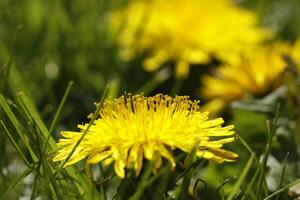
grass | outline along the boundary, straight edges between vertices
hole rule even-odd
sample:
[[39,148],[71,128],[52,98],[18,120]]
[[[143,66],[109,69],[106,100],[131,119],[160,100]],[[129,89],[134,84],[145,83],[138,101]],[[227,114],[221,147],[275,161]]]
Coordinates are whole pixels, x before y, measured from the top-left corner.
[[[173,177],[171,175],[164,177],[168,167],[162,169],[153,177],[151,177],[151,164],[149,161],[139,180],[133,180],[136,178],[129,178],[125,180],[117,180],[113,177],[106,182],[99,185],[103,186],[101,190],[96,189],[93,178],[90,183],[91,178],[81,171],[76,167],[62,168],[71,156],[78,144],[74,148],[66,160],[58,166],[54,166],[49,156],[49,152],[56,151],[55,143],[50,133],[36,111],[31,102],[24,93],[17,94],[17,104],[15,104],[16,111],[23,114],[19,116],[26,119],[18,119],[5,99],[1,94],[0,101],[1,106],[13,127],[15,136],[10,131],[2,120],[1,125],[15,150],[22,160],[26,165],[26,169],[6,189],[3,197],[8,197],[15,189],[21,181],[30,174],[35,174],[32,190],[31,198],[33,199],[44,193],[45,188],[40,188],[46,184],[50,186],[46,195],[52,198],[57,199],[75,196],[80,199],[107,199],[106,188],[111,184],[117,181],[126,188],[137,183],[137,186],[130,196],[120,189],[117,199],[129,199],[134,200],[141,199],[147,190],[155,185],[158,180],[164,180],[164,189],[163,194],[168,196],[167,191],[174,190],[179,199],[187,199],[192,198],[189,189],[192,185],[194,174],[198,170],[199,165],[193,165],[198,160],[194,158],[190,161],[193,166]],[[241,142],[250,153],[250,157],[235,181],[229,192],[224,199],[228,200],[237,199],[271,199],[285,191],[290,187],[298,183],[298,180],[284,186],[282,184],[284,177],[285,168],[282,173],[280,184],[281,188],[270,194],[266,182],[266,176],[267,162],[275,131],[276,131],[278,118],[278,113],[272,124],[268,122],[268,138],[266,148],[262,156],[261,163],[249,145],[240,137]],[[64,96],[50,128],[54,126],[62,109],[70,90],[72,83],[70,83],[67,88]],[[104,93],[89,124],[90,126],[98,115],[104,98],[106,93]],[[63,188],[69,188],[70,182],[73,189],[66,193],[62,193]],[[176,179],[182,180],[171,187],[169,182]],[[250,171],[255,169],[257,176],[252,176],[252,181]],[[195,183],[193,191],[197,190],[199,184]],[[226,182],[220,187],[226,187]],[[171,199],[174,198],[170,196],[165,199]],[[19,140],[15,137],[19,135]],[[285,166],[287,161],[285,160]]]

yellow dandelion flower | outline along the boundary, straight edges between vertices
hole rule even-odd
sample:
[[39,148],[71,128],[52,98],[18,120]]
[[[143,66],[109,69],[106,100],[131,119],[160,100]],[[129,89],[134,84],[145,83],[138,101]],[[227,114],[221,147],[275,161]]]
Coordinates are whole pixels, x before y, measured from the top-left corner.
[[282,43],[276,43],[272,45],[267,45],[259,47],[254,50],[247,53],[242,57],[242,61],[238,64],[234,65],[223,65],[216,69],[213,75],[205,75],[202,79],[203,84],[202,93],[205,98],[210,101],[205,108],[212,112],[217,112],[224,108],[224,106],[232,101],[243,99],[247,94],[257,95],[266,93],[268,90],[273,89],[279,85],[280,81],[278,78],[285,68],[286,64],[283,56],[286,54],[290,54],[291,50],[290,44]]
[[128,60],[136,56],[136,54],[147,53],[147,58],[144,62],[145,69],[151,71],[158,69],[164,63],[168,61],[174,62],[176,69],[176,73],[178,77],[185,77],[188,73],[190,64],[208,64],[213,56],[222,61],[233,63],[239,62],[239,54],[245,50],[254,46],[270,36],[270,30],[257,28],[257,16],[253,12],[240,8],[229,0],[187,0],[183,1],[171,0],[135,0],[130,2],[128,6],[123,9],[115,11],[111,16],[111,24],[112,30],[120,30],[118,33],[118,40],[121,49],[120,54],[123,59]]
[[[94,164],[111,158],[114,162],[114,168],[117,175],[123,179],[125,176],[125,168],[130,169],[134,169],[137,175],[141,172],[144,158],[153,162],[153,172],[157,171],[162,164],[163,158],[169,161],[174,168],[176,164],[171,150],[178,149],[189,154],[196,146],[196,156],[221,163],[225,161],[231,162],[237,159],[238,155],[230,151],[222,149],[223,145],[235,141],[235,135],[232,125],[224,127],[221,126],[224,122],[222,118],[211,120],[208,119],[208,112],[200,112],[199,109],[198,101],[192,101],[186,96],[177,96],[174,98],[164,95],[159,94],[152,97],[145,97],[142,95],[128,95],[115,99],[106,99],[100,114],[100,118],[94,121],[94,124],[90,128],[70,159],[65,166],[71,165],[81,160],[87,158],[88,164]],[[63,139],[59,140],[58,145],[59,149],[54,157],[54,161],[61,161],[66,159],[85,130],[88,125],[77,125],[81,129],[79,132],[65,131],[62,132]]]

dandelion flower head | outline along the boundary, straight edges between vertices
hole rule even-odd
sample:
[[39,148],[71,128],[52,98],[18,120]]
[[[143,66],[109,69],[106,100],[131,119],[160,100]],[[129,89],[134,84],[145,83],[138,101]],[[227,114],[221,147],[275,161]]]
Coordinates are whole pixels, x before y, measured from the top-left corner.
[[211,101],[204,107],[211,112],[218,112],[227,104],[235,100],[240,100],[249,95],[261,95],[277,87],[281,83],[280,77],[286,66],[284,55],[287,55],[291,53],[291,47],[288,43],[279,42],[274,44],[261,46],[244,54],[240,63],[233,65],[223,65],[216,69],[212,75],[205,75],[202,79],[203,84],[202,93],[205,98]]
[[[137,176],[142,168],[144,159],[152,161],[152,169],[154,173],[159,169],[164,161],[169,161],[173,168],[176,164],[172,151],[178,149],[189,154],[194,149],[196,149],[196,156],[221,163],[225,161],[231,162],[236,160],[238,155],[230,151],[222,149],[224,144],[234,142],[235,136],[232,125],[221,127],[224,122],[222,118],[212,120],[208,119],[208,112],[200,112],[198,102],[190,100],[188,96],[177,96],[174,98],[164,95],[159,94],[152,97],[146,97],[142,95],[125,95],[116,99],[108,99],[104,102],[102,110],[99,117],[90,128],[70,159],[65,166],[73,164],[83,159],[87,158],[86,162],[90,164],[95,164],[107,159],[113,160],[115,173],[121,178],[125,178],[125,169],[134,169]],[[87,128],[87,124],[77,126],[81,129],[79,132],[63,131],[62,134],[64,138],[59,140],[58,145],[59,149],[53,160],[58,161],[65,160],[72,150],[79,139]]]
[[152,71],[157,69],[165,63],[169,61],[174,63],[176,67],[176,76],[183,77],[188,74],[190,64],[207,64],[214,57],[222,61],[233,63],[239,61],[239,53],[251,47],[256,45],[270,36],[270,30],[257,27],[258,19],[254,12],[249,11],[238,6],[229,0],[186,0],[182,1],[172,0],[132,0],[125,8],[115,11],[111,16],[111,24],[112,30],[120,30],[118,33],[118,40],[121,49],[120,54],[124,60],[130,60],[138,54],[146,53],[147,57],[144,61],[144,66],[146,70]]

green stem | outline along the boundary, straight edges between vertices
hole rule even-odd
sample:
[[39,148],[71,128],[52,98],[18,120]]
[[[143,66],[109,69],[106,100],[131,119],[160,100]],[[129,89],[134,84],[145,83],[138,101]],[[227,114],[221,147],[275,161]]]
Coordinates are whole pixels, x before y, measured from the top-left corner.
[[[279,188],[282,187],[283,182],[286,168],[287,163],[287,159],[289,154],[288,152],[285,158],[283,163],[283,167],[281,176],[279,186]],[[279,200],[280,196],[280,194],[278,194],[275,199],[275,200]]]
[[230,194],[227,198],[227,200],[231,200],[235,197],[234,196],[242,184],[246,177],[251,167],[255,157],[255,154],[251,154],[251,156],[244,169],[239,177],[237,181],[233,187],[233,188]]
[[6,134],[11,142],[15,148],[16,150],[19,154],[25,163],[28,167],[31,167],[31,164],[30,163],[25,156],[21,150],[21,149],[14,139],[10,133],[2,120],[0,120],[0,122]]
[[5,197],[9,196],[8,195],[14,188],[18,183],[30,174],[33,170],[33,168],[30,168],[28,169],[21,174],[22,175],[18,177],[9,187],[1,198],[2,199],[6,199]]
[[75,145],[67,157],[64,161],[58,168],[54,174],[57,174],[65,165],[68,162],[75,151],[76,149],[84,138],[90,128],[93,124],[96,119],[97,118],[100,111],[105,98],[108,91],[108,84],[101,98],[100,103],[97,104],[97,108],[92,117],[92,118],[89,123],[87,127],[79,139],[76,143]]
[[295,181],[276,191],[270,195],[263,199],[264,200],[268,200],[281,193],[287,190],[293,186],[299,183],[300,183],[300,179],[299,179]]
[[63,107],[70,92],[71,88],[73,85],[73,81],[70,81],[64,94],[61,102],[60,103],[60,104],[55,114],[51,124],[50,127],[49,132],[46,139],[46,142],[44,143],[43,152],[45,152],[47,146],[50,139],[52,133],[56,125],[59,118],[59,116]]
[[92,167],[87,161],[85,166],[87,167],[85,167],[87,176],[89,183],[90,187],[90,191],[89,193],[90,199],[94,199],[94,189],[95,185],[94,184],[94,180],[92,171]]
[[153,164],[149,161],[146,166],[145,171],[142,176],[138,186],[135,193],[133,193],[135,194],[128,199],[130,200],[140,200],[145,190],[149,184],[149,180],[148,180],[151,174],[152,165]]

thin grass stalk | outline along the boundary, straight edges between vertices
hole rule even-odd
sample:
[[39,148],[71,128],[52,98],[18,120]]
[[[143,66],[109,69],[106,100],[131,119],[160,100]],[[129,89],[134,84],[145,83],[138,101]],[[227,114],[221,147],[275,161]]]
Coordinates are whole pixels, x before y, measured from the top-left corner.
[[[282,186],[285,174],[287,162],[287,160],[289,153],[286,154],[288,155],[286,155],[284,160],[283,163],[283,167],[281,175],[279,184],[279,188],[283,187]],[[278,193],[278,194],[275,199],[275,200],[279,200],[280,196],[280,193]]]
[[254,175],[251,180],[247,187],[246,191],[244,192],[245,194],[242,198],[241,200],[244,200],[245,199],[247,194],[249,194],[252,198],[253,200],[255,195],[253,195],[253,191],[250,195],[250,190],[253,190],[253,186],[256,180],[258,175],[259,175],[260,169],[260,164],[255,171]]
[[230,182],[232,180],[228,179],[224,179],[226,180],[222,181],[221,185],[217,188],[213,194],[211,195],[210,196],[208,199],[211,200],[215,199],[215,196],[219,193],[217,192],[221,191],[221,198],[224,199],[225,199],[224,194],[222,194],[223,192],[222,191],[224,190],[222,190],[226,184]]
[[29,161],[28,161],[26,157],[21,150],[21,149],[15,140],[10,133],[6,126],[2,120],[0,120],[0,122],[4,130],[4,131],[14,147],[18,153],[25,163],[29,168],[32,167],[32,166]]
[[9,194],[19,182],[29,175],[34,169],[35,168],[29,168],[23,172],[8,188],[5,192],[3,196],[0,199],[4,199],[3,200],[7,199],[7,198]]
[[261,166],[261,171],[258,182],[257,189],[257,196],[260,200],[262,197],[261,193],[262,191],[263,184],[265,181],[265,172],[266,170],[268,157],[270,153],[273,137],[277,128],[278,118],[279,111],[280,105],[278,104],[276,111],[275,117],[272,125],[271,126],[270,121],[267,121],[268,134],[267,143]]
[[153,162],[149,161],[146,166],[145,169],[144,173],[143,173],[140,181],[135,193],[128,199],[131,200],[140,200],[144,192],[147,187],[148,185],[149,187],[149,182],[148,180],[151,174],[152,164],[152,163]]
[[271,199],[281,193],[287,190],[293,186],[299,183],[300,183],[300,179],[299,179],[295,181],[276,191],[270,195],[263,199],[263,200],[267,200]]
[[[31,101],[30,101],[24,93],[19,93],[18,97],[18,101],[21,107],[24,111],[30,117],[28,120],[34,121],[37,127],[40,131],[42,135],[40,138],[42,139],[42,140],[47,138],[45,137],[49,134],[47,129],[45,125],[40,117]],[[86,178],[82,174],[78,173],[77,174],[77,170],[75,166],[67,168],[66,172],[68,179],[71,179],[75,185],[78,191],[78,195],[86,195],[86,191],[88,190],[88,186]],[[51,137],[49,141],[49,143],[47,151],[53,151],[57,149],[56,144],[52,137]],[[52,180],[56,180],[56,175],[57,175],[52,167],[50,167],[51,175]],[[38,162],[38,158],[37,160],[34,162]]]
[[[100,192],[103,200],[107,200],[105,187],[104,183],[106,182],[104,182],[103,183],[99,185],[98,183],[98,186],[100,186]],[[104,173],[103,167],[100,162],[99,165],[100,173],[103,175]],[[113,176],[108,177],[108,180],[112,180],[110,179],[116,175],[111,175]],[[104,181],[106,180],[104,177],[103,177]]]
[[[33,132],[34,135],[35,133],[36,142],[35,142],[37,146],[38,151],[39,159],[38,165],[36,169],[36,175],[34,179],[33,185],[32,194],[30,199],[33,200],[35,199],[35,193],[37,186],[38,180],[42,173],[44,174],[49,170],[45,170],[47,164],[48,163],[44,162],[44,157],[43,152],[41,148],[40,139],[40,134],[38,134],[38,130],[36,125],[33,120],[32,122],[34,127]],[[43,167],[43,169],[40,168]]]
[[[45,141],[49,133],[49,132],[44,123],[37,112],[35,107],[30,100],[27,95],[24,94],[26,93],[21,92],[19,93],[18,94],[17,99],[20,105],[24,111],[28,116],[28,120],[29,119],[35,123],[37,127],[41,132],[41,139]],[[49,141],[50,147],[52,150],[56,149],[56,144],[54,140],[53,139]]]
[[77,142],[68,156],[64,161],[58,168],[55,173],[56,174],[62,169],[69,160],[75,151],[76,149],[79,145],[87,133],[90,127],[91,127],[98,116],[101,110],[102,106],[103,103],[105,98],[108,91],[108,84],[101,98],[100,103],[97,104],[97,108],[92,117],[92,118],[89,123],[87,127]]
[[56,112],[53,119],[51,124],[50,127],[48,135],[46,139],[46,141],[43,148],[43,151],[45,151],[48,144],[49,140],[56,125],[61,113],[63,107],[70,92],[73,85],[73,81],[70,81],[68,84],[68,85],[62,99]]
[[251,155],[245,167],[241,173],[241,175],[240,175],[231,192],[227,198],[227,200],[232,200],[240,187],[245,179],[253,163],[255,156],[255,154],[251,154]]
[[18,135],[21,139],[24,144],[28,150],[34,162],[37,162],[38,160],[38,159],[30,145],[28,139],[25,134],[21,131],[21,125],[14,114],[11,109],[8,105],[3,95],[1,93],[0,95],[0,104],[2,108],[3,109],[10,120],[16,131]]

